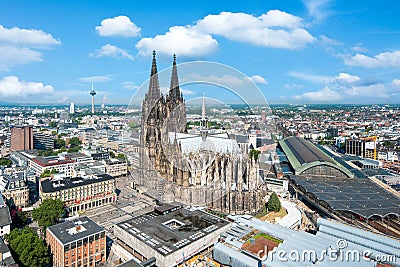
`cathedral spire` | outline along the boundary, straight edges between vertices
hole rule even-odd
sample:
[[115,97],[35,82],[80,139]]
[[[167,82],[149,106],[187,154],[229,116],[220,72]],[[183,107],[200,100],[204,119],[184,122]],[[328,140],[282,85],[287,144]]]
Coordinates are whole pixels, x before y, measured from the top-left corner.
[[208,127],[208,122],[206,116],[206,108],[205,95],[205,91],[203,90],[202,107],[202,112],[201,125],[203,129],[207,129]]
[[157,69],[156,56],[156,52],[157,51],[153,50],[153,56],[151,72],[150,80],[149,84],[148,95],[151,99],[158,100],[160,97],[161,96],[159,84]]
[[179,99],[180,99],[181,94],[180,92],[178,76],[177,69],[176,59],[176,55],[174,53],[173,58],[173,63],[171,79],[170,85],[170,89],[169,93],[170,97],[173,102]]

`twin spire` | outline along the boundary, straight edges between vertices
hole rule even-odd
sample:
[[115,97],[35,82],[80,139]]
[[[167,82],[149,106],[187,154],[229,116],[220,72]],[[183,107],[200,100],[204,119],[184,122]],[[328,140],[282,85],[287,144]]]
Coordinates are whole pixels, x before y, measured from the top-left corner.
[[[161,93],[160,89],[157,69],[156,56],[156,51],[154,50],[152,54],[153,54],[152,64],[151,71],[148,94],[151,99],[157,100],[161,97]],[[176,60],[176,56],[174,53],[173,58],[173,64],[171,78],[169,94],[171,101],[175,101],[181,98],[181,94],[179,86],[179,81],[178,77]]]

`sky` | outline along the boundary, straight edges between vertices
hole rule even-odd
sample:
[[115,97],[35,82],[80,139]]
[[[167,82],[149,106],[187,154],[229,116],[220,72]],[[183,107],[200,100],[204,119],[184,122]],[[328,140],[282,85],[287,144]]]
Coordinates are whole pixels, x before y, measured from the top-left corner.
[[[287,0],[239,1],[233,0],[173,1],[99,1],[1,0],[0,5],[0,102],[33,103],[89,104],[91,100],[89,93],[93,84],[96,93],[95,104],[128,104],[138,91],[145,86],[150,74],[152,51],[157,50],[158,71],[168,73],[160,85],[163,92],[168,90],[170,70],[175,52],[178,64],[184,65],[193,61],[212,62],[238,71],[236,73],[212,68],[200,75],[195,68],[185,71],[184,66],[178,65],[178,72],[184,97],[189,100],[201,97],[204,90],[208,97],[219,99],[226,103],[236,101],[227,95],[227,90],[210,84],[223,84],[236,88],[242,87],[246,79],[263,94],[269,103],[307,104],[318,103],[359,104],[385,104],[400,103],[400,19],[398,15],[400,1],[344,0],[339,1],[323,0]],[[200,80],[209,84],[195,84],[189,82]],[[251,96],[252,91],[242,88]]]

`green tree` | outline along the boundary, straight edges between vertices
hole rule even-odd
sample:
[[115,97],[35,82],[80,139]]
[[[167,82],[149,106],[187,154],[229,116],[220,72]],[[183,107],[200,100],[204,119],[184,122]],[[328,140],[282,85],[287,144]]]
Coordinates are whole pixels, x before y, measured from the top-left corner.
[[35,267],[40,267],[48,265],[50,262],[50,256],[47,248],[44,242],[37,235],[32,229],[28,227],[24,227],[23,229],[13,229],[5,238],[8,242],[11,250],[15,252],[18,256],[19,260],[24,266]]
[[65,148],[65,146],[66,144],[64,139],[60,138],[56,138],[55,140],[54,138],[54,147],[57,149]]
[[260,152],[261,153],[260,151],[253,148],[252,148],[249,153],[249,157],[252,159],[253,159],[257,162]]
[[57,127],[57,123],[53,121],[52,120],[49,124],[49,126],[55,128],[53,127]]
[[6,158],[0,158],[0,166],[2,166],[11,167],[12,163],[12,161],[10,159]]
[[46,228],[58,222],[61,217],[65,214],[64,203],[59,199],[46,199],[40,204],[39,208],[34,209],[32,212],[32,216],[33,220],[37,221],[39,225],[40,226]]
[[73,138],[69,139],[69,145],[71,148],[74,147],[78,147],[82,144],[81,140],[77,137],[71,137]]
[[273,192],[269,199],[267,203],[267,207],[269,211],[273,211],[277,212],[280,211],[281,207],[281,203],[278,197],[275,192]]
[[121,159],[126,160],[126,157],[123,153],[119,153],[117,156],[118,159]]

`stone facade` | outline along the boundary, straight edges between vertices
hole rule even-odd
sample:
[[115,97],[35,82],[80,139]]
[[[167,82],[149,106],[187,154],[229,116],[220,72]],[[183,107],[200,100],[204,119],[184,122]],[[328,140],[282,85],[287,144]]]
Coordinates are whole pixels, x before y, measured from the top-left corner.
[[137,180],[138,185],[149,194],[165,202],[178,201],[187,204],[203,206],[223,212],[239,214],[257,212],[262,206],[266,188],[261,182],[258,173],[258,165],[247,154],[242,152],[236,142],[227,136],[217,135],[208,135],[207,123],[203,123],[205,119],[205,105],[203,101],[202,131],[200,135],[186,134],[186,106],[179,85],[175,54],[173,63],[170,89],[166,96],[161,94],[158,78],[156,59],[154,51],[148,91],[142,103],[142,109],[140,161],[140,174]]

